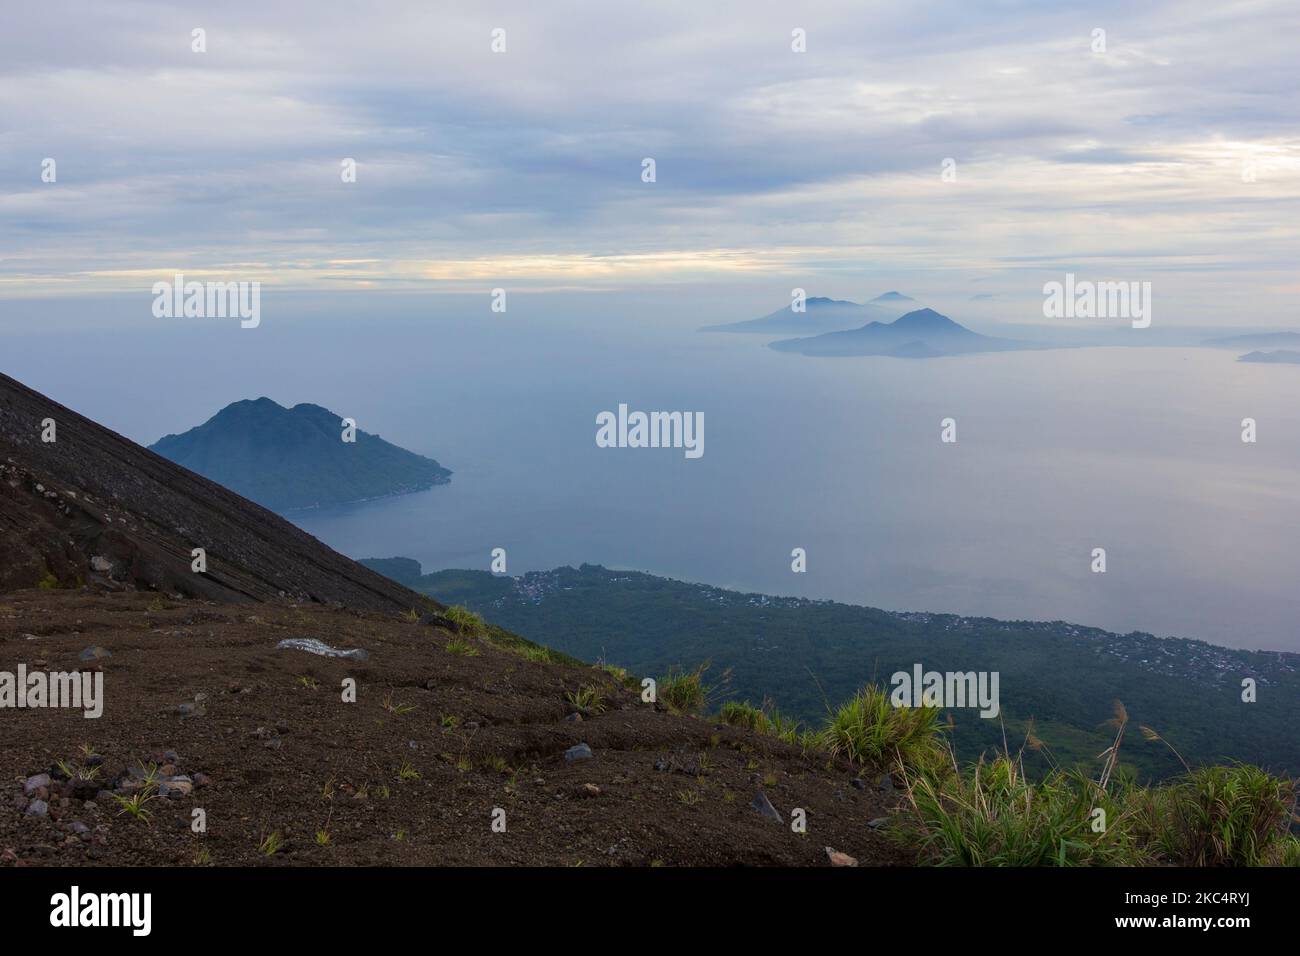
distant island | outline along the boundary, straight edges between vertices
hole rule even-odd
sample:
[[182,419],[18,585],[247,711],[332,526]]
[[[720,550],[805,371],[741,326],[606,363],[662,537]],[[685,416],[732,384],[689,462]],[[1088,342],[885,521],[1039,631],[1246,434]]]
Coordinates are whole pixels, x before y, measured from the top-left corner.
[[[939,670],[995,670],[1001,673],[1003,708],[1000,720],[986,720],[956,711],[953,738],[963,761],[1002,745],[1004,731],[1014,751],[1030,726],[1060,764],[1086,766],[1112,742],[1106,725],[1115,699],[1123,701],[1135,723],[1150,726],[1176,745],[1187,760],[1253,760],[1276,769],[1300,773],[1300,739],[1293,731],[1300,718],[1300,654],[1230,649],[1198,641],[1136,633],[1122,634],[1065,622],[1010,621],[926,612],[894,612],[830,601],[747,593],[589,564],[509,577],[476,570],[446,570],[425,574],[416,560],[394,557],[359,562],[393,580],[444,603],[464,605],[518,634],[580,658],[627,667],[633,674],[659,674],[711,660],[710,679],[731,671],[723,696],[757,702],[767,698],[788,716],[812,722],[823,719],[829,702],[842,700],[860,686],[923,661]],[[1166,747],[1134,737],[1124,756],[1142,775],[1160,779],[1180,772],[1181,766]],[[1264,689],[1255,705],[1240,706],[1241,678],[1253,677]],[[1039,772],[1047,766],[1045,753],[1025,752]]]
[[822,334],[816,336],[783,340],[771,343],[771,348],[812,356],[887,356],[901,358],[925,358],[1019,349],[1027,346],[1013,340],[985,336],[974,332],[929,308],[910,311],[892,322],[873,321],[859,328]]
[[1240,356],[1238,361],[1254,363],[1275,364],[1300,364],[1300,351],[1281,349],[1269,351],[1256,351]]
[[826,297],[809,297],[804,302],[804,311],[798,313],[789,305],[756,319],[703,327],[699,331],[766,334],[810,334],[847,329],[870,321],[887,321],[897,317],[904,305],[915,300],[891,290],[865,304]]
[[231,403],[203,424],[178,435],[166,435],[149,449],[270,509],[281,512],[348,503],[423,490],[449,481],[451,472],[436,461],[401,448],[357,428],[354,442],[343,441],[343,417],[318,405],[305,403],[286,408],[266,397]]

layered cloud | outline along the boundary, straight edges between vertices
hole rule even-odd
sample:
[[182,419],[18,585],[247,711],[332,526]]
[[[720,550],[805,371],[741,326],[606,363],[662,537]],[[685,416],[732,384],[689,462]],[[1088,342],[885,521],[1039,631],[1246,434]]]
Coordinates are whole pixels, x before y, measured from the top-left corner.
[[[90,2],[4,8],[0,22],[0,295],[132,288],[172,272],[227,274],[292,287],[475,289],[488,285],[599,287],[768,275],[828,288],[862,273],[914,275],[918,284],[1010,297],[1036,291],[1044,275],[1080,267],[1119,277],[1168,276],[1192,309],[1213,284],[1279,318],[1293,293],[1300,164],[1293,40],[1300,17],[1290,3],[1090,4],[1086,14],[1053,3],[787,4],[753,2],[622,4],[255,3],[236,0],[218,5]],[[42,159],[57,161],[57,183],[41,182]],[[357,182],[341,182],[343,159],[357,160]],[[191,51],[192,29],[206,30],[207,52]],[[791,51],[793,30],[806,31],[807,53]],[[656,182],[642,182],[643,158],[656,160]],[[506,52],[490,49],[495,28],[505,30]]]

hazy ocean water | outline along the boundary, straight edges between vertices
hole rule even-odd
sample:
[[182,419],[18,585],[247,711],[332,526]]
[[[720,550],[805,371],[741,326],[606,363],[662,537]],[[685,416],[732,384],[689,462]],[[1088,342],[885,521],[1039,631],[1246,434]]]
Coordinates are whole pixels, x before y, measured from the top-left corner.
[[[304,529],[352,557],[410,556],[426,568],[487,568],[492,548],[507,549],[510,574],[588,561],[747,590],[835,599],[887,608],[1040,619],[1200,638],[1236,646],[1300,650],[1300,597],[1295,581],[1300,551],[1300,368],[1236,363],[1237,352],[1182,348],[1117,348],[1021,352],[918,361],[883,358],[815,359],[767,350],[762,337],[696,333],[710,314],[653,317],[616,314],[607,298],[582,309],[546,313],[530,305],[493,317],[482,304],[444,303],[438,315],[411,306],[373,311],[321,307],[311,320],[267,317],[259,330],[114,321],[81,329],[73,356],[57,321],[13,336],[5,371],[144,443],[198,424],[232,400],[268,395],[284,404],[314,401],[454,470],[451,484],[418,494],[291,516]],[[678,449],[598,449],[595,416],[623,402],[635,409],[703,412],[706,453],[691,461]],[[1241,419],[1258,419],[1259,442],[1241,443]],[[957,420],[957,443],[940,443],[940,420]],[[1107,574],[1089,571],[1094,547],[1107,549]],[[792,574],[790,552],[806,548],[808,573]]]

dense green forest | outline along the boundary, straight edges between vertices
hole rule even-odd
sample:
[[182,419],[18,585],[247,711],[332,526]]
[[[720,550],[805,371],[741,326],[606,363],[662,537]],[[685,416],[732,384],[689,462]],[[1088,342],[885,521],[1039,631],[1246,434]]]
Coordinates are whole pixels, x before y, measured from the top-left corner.
[[[986,720],[970,709],[951,711],[953,741],[963,761],[1006,743],[1016,751],[1030,726],[1046,748],[1026,753],[1026,763],[1039,772],[1052,764],[1092,769],[1115,734],[1107,725],[1117,699],[1125,705],[1135,728],[1122,745],[1122,763],[1142,779],[1167,777],[1183,769],[1170,747],[1135,731],[1140,724],[1153,728],[1191,764],[1245,760],[1279,772],[1300,773],[1300,655],[1232,650],[1196,641],[1133,633],[1122,635],[1061,622],[1016,622],[938,614],[898,613],[832,602],[749,594],[591,565],[508,577],[477,571],[449,570],[422,575],[419,564],[406,558],[363,562],[441,602],[468,606],[495,624],[579,658],[627,667],[633,674],[653,676],[708,660],[714,682],[730,672],[716,699],[769,700],[788,715],[815,722],[866,683],[887,684],[891,675],[920,663],[929,671],[998,671],[1002,714]],[[1257,681],[1257,702],[1242,702],[1242,680]]]

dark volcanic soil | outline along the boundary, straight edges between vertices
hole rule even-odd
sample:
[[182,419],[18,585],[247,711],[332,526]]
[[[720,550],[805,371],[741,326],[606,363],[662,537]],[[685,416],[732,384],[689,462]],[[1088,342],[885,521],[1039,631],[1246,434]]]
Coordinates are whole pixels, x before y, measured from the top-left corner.
[[[6,864],[529,865],[828,865],[827,846],[872,865],[911,862],[888,836],[867,826],[897,803],[897,794],[854,781],[856,773],[769,738],[662,711],[599,669],[538,662],[483,639],[466,637],[474,657],[448,651],[452,633],[387,614],[307,606],[214,603],[133,592],[31,589],[0,596],[0,669],[74,670],[81,651],[94,644],[112,653],[103,660],[105,711],[98,720],[67,710],[0,710],[0,759],[6,791],[0,801],[0,855]],[[129,817],[107,792],[84,797],[151,763],[200,783],[189,796],[147,800],[148,821]],[[47,817],[29,815],[22,783],[61,760],[75,768],[100,763],[77,796],[61,797],[72,785],[51,781]],[[367,649],[369,661],[336,660],[274,646],[287,637],[316,637],[335,647]],[[605,710],[575,722],[565,695],[597,683],[607,698]],[[765,819],[749,805],[761,790],[786,822]],[[564,752],[578,743],[590,744],[594,758],[566,764]],[[340,688],[345,676],[357,681],[357,703],[343,703]],[[190,831],[193,808],[206,810],[207,834]],[[791,832],[792,809],[807,813],[807,834]],[[283,847],[269,856],[258,848],[271,834],[279,834]],[[507,832],[492,832],[492,813],[504,808]],[[317,831],[329,833],[329,846],[316,845]]]
[[[9,378],[0,374],[0,591],[35,586],[43,580],[66,587],[82,584],[153,589],[184,596],[225,601],[291,600],[329,602],[370,610],[402,610],[431,603],[339,554],[277,515],[204,478],[169,461]],[[207,573],[191,573],[193,548],[206,550]],[[44,441],[47,421],[54,422],[53,441]]]

